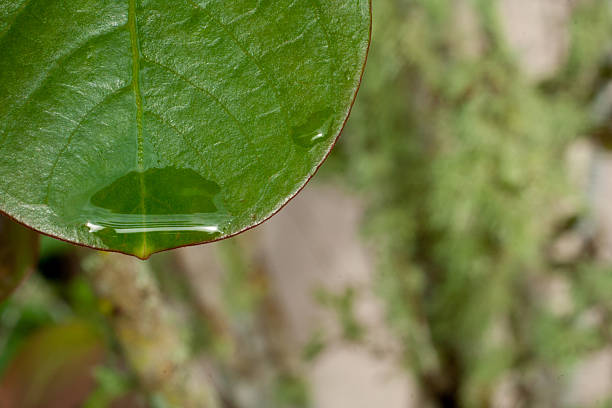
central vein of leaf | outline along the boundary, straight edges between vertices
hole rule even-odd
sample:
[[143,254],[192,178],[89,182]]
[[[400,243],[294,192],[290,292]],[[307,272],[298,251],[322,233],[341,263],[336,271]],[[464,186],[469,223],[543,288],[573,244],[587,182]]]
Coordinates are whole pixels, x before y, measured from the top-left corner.
[[[143,177],[144,172],[143,123],[143,100],[141,92],[140,79],[140,61],[141,57],[136,16],[136,0],[128,0],[128,24],[130,32],[130,36],[132,59],[132,87],[134,94],[137,111],[137,164],[140,171],[140,184],[141,212],[143,219],[143,224],[146,224],[145,205],[144,206],[145,194],[145,187]],[[144,256],[148,255],[147,248],[146,233],[143,233],[143,242],[142,247],[139,252]]]
[[132,86],[134,94],[137,111],[137,121],[138,159],[138,166],[140,170],[143,170],[143,103],[140,86],[140,50],[136,17],[136,0],[129,0],[128,23],[130,34],[132,58]]

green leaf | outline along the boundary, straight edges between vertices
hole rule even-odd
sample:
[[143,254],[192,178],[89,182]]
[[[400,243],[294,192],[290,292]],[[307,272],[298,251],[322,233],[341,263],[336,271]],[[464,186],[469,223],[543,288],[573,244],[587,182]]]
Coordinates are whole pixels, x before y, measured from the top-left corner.
[[16,223],[5,217],[0,216],[0,302],[6,299],[30,273],[35,267],[38,257],[38,251],[39,239],[38,234]]
[[331,149],[348,115],[358,87],[369,44],[370,0],[125,0],[0,0],[0,210],[37,230],[74,243],[146,257],[160,250],[226,238],[258,224],[276,212],[305,185]]

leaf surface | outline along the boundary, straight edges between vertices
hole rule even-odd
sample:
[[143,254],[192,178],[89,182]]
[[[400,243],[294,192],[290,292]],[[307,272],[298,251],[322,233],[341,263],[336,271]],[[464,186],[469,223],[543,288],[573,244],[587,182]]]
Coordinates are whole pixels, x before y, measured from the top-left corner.
[[358,87],[369,44],[370,8],[369,0],[95,0],[0,0],[0,209],[34,229],[74,243],[146,257],[161,250],[229,237],[261,222],[279,210],[307,182],[331,149],[348,115]]

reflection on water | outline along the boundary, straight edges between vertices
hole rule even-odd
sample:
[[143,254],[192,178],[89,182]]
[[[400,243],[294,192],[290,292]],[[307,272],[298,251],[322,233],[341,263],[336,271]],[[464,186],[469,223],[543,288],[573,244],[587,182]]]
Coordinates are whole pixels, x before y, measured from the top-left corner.
[[152,168],[142,172],[134,170],[129,172],[92,194],[80,208],[78,215],[78,223],[109,246],[118,247],[128,251],[133,251],[145,258],[158,248],[178,246],[188,242],[211,240],[221,235],[231,218],[225,209],[220,197],[221,189],[217,183],[205,179],[192,169],[169,168]]
[[309,148],[327,139],[331,134],[331,127],[334,115],[333,109],[325,109],[315,113],[308,118],[303,124],[292,129],[292,137],[295,143],[302,147]]

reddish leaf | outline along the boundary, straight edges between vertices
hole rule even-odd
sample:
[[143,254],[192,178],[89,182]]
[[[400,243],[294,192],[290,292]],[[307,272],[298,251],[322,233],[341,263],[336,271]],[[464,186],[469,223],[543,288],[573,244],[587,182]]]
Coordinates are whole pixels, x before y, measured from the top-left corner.
[[103,342],[97,332],[84,323],[73,323],[68,325],[49,327],[38,332],[28,339],[11,363],[0,380],[0,408],[79,408],[95,385],[91,369],[102,361],[104,350]]
[[39,238],[37,233],[18,224],[5,217],[0,217],[0,302],[6,299],[30,273],[33,270],[38,258],[38,252]]

